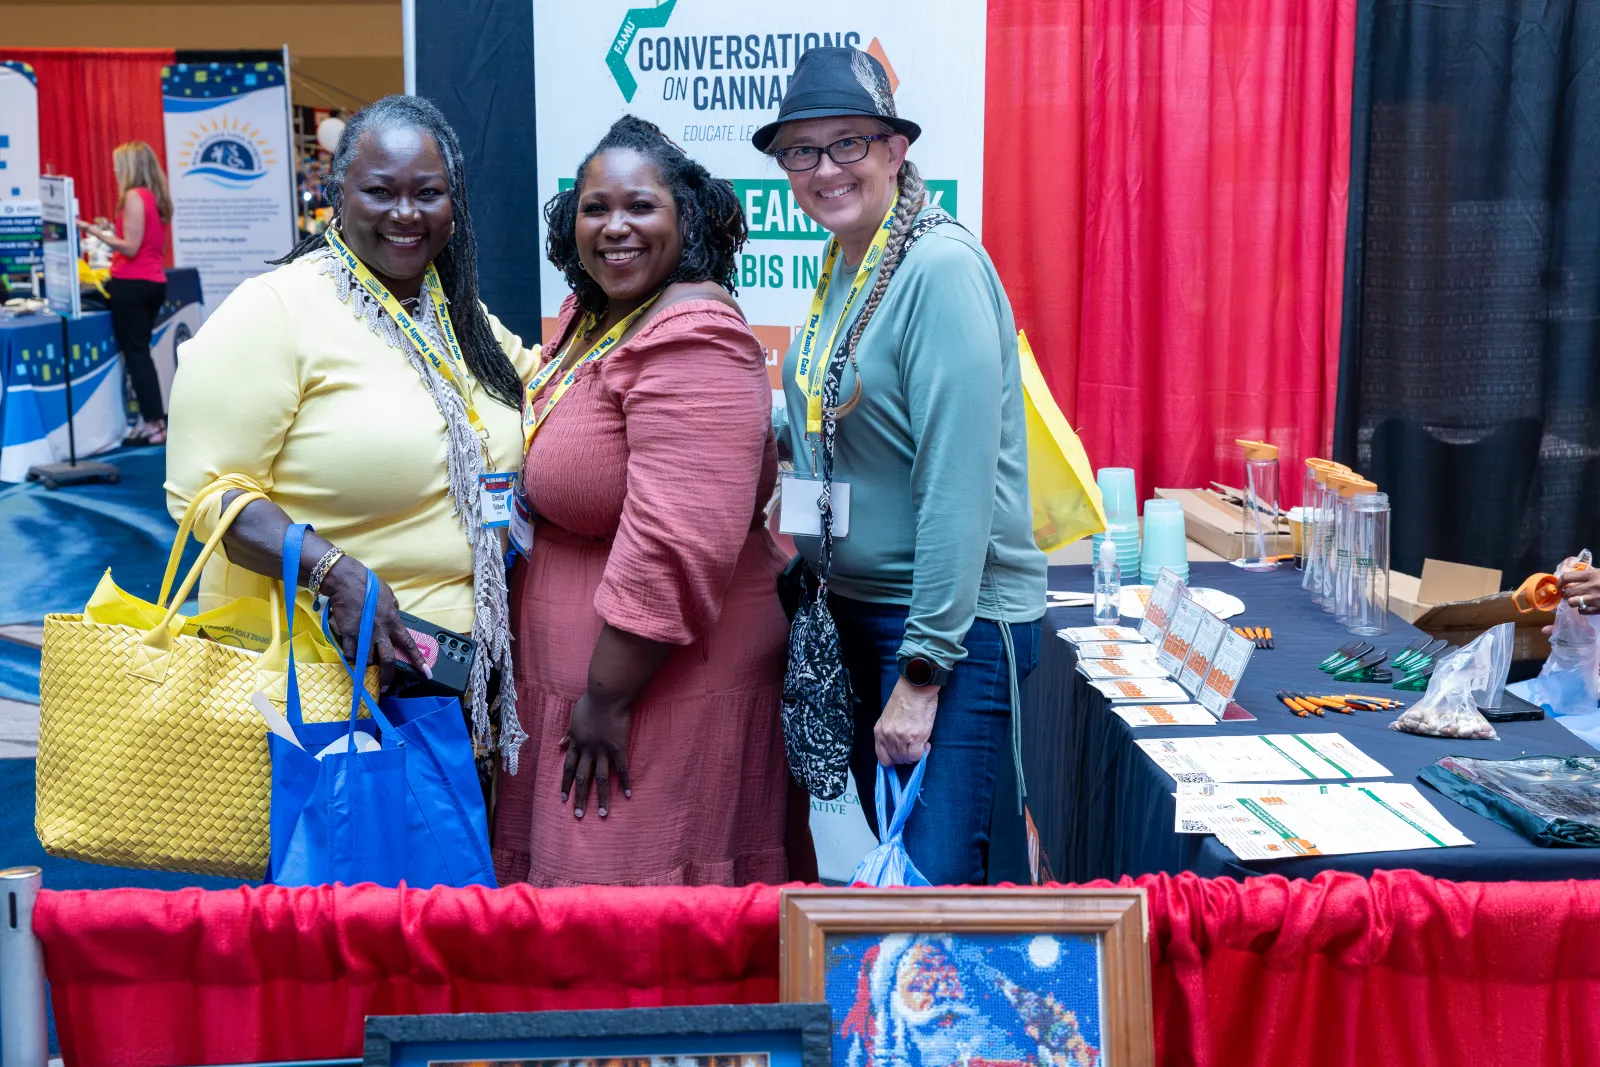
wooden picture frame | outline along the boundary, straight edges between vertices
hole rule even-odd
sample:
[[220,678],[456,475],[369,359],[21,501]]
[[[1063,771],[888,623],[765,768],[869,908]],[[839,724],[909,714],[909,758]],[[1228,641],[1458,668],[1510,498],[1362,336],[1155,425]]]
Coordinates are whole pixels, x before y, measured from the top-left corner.
[[512,1064],[528,1067],[552,1063],[673,1061],[679,1067],[707,1060],[703,1067],[733,1067],[754,1055],[771,1067],[830,1067],[831,1045],[828,1006],[820,1003],[763,1004],[398,1016],[368,1016],[365,1021],[364,1067],[426,1067],[430,1064]]
[[[1081,1062],[1097,1062],[1104,1067],[1148,1067],[1155,1063],[1147,907],[1143,889],[1016,888],[874,889],[784,889],[780,902],[780,989],[783,1002],[829,1002],[835,1061],[844,1043],[876,1039],[860,1036],[864,1017],[896,1009],[874,998],[864,1014],[861,996],[878,997],[874,984],[884,974],[885,958],[874,946],[856,962],[847,957],[875,934],[886,953],[903,952],[893,970],[900,998],[917,997],[921,1007],[956,987],[955,998],[964,996],[960,958],[988,959],[988,952],[1021,953],[1025,943],[1030,957],[1039,942],[1049,963],[1033,958],[1033,966],[1055,967],[1063,934],[1078,960],[1085,960],[1085,938],[1094,939],[1098,982],[1093,1032],[1099,1032],[1098,1059],[1084,1054]],[[1051,991],[1048,1008],[1070,1018],[1071,1035],[1081,1038],[1075,1012],[1064,1012]],[[916,985],[902,986],[910,948],[930,945],[910,964]],[[838,980],[829,999],[829,939],[834,943]],[[1006,1034],[1020,1037],[1020,1008]],[[962,935],[977,935],[975,944],[957,945]]]

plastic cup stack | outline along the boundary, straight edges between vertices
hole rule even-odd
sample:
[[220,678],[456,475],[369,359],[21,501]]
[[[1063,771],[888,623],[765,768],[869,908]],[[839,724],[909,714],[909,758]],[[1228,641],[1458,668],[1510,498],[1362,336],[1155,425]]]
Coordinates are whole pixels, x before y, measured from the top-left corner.
[[1098,470],[1096,481],[1101,490],[1107,517],[1107,531],[1093,536],[1094,558],[1098,558],[1100,542],[1109,539],[1114,544],[1119,568],[1126,582],[1139,571],[1140,563],[1139,523],[1134,472],[1130,467],[1106,467]]
[[1142,551],[1140,576],[1144,583],[1153,584],[1163,567],[1169,568],[1187,582],[1189,575],[1186,530],[1181,504],[1175,500],[1154,499],[1145,501]]

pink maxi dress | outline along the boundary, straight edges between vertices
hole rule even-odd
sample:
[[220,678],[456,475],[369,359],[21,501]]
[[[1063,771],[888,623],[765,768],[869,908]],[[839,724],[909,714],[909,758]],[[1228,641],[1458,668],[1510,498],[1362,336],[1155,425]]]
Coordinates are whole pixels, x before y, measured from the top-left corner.
[[[511,588],[518,713],[529,736],[516,777],[500,773],[494,820],[493,855],[500,884],[730,885],[786,881],[785,832],[787,773],[779,718],[788,626],[774,588],[785,561],[762,523],[777,471],[764,352],[737,311],[714,300],[691,300],[668,307],[602,360],[587,365],[540,429],[525,461],[524,481],[536,520],[532,560],[517,562]],[[592,792],[581,821],[560,798],[563,739],[574,704],[586,689],[590,656],[603,624],[678,646],[633,706],[630,742],[631,800],[614,780],[609,816],[601,820]],[[563,336],[575,311],[569,297],[556,336]]]

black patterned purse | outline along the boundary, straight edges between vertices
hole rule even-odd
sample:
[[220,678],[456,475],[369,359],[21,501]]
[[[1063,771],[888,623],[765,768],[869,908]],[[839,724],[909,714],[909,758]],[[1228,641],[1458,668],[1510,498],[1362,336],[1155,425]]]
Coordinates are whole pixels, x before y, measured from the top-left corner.
[[[821,545],[818,571],[814,571],[798,556],[780,580],[780,597],[793,604],[788,661],[783,682],[782,727],[790,772],[809,794],[827,801],[842,796],[848,782],[856,698],[842,660],[839,634],[826,599],[833,547],[831,493],[836,421],[824,417],[822,435]],[[823,387],[823,410],[830,410],[837,404],[845,359],[832,360]]]

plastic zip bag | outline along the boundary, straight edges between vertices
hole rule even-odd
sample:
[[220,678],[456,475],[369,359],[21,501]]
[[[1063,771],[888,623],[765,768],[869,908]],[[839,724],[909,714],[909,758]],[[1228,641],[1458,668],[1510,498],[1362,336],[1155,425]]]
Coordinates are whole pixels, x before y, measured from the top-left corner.
[[[1537,678],[1528,687],[1529,701],[1544,706],[1549,713],[1559,716],[1594,713],[1600,697],[1600,624],[1596,617],[1586,616],[1571,607],[1564,596],[1556,608],[1550,655]],[[1585,550],[1563,562],[1556,572],[1557,579],[1592,567],[1590,550]]]
[[[926,754],[916,765],[909,782],[902,788],[896,768],[878,765],[875,792],[877,814],[882,843],[865,856],[852,877],[852,883],[880,887],[930,886],[929,882],[913,864],[903,845],[902,835],[911,810],[920,792],[920,786],[928,758]],[[892,789],[895,809],[892,821],[888,818],[886,810],[886,784]]]
[[1391,729],[1421,735],[1465,739],[1498,740],[1498,734],[1479,710],[1479,706],[1492,706],[1498,703],[1510,667],[1514,636],[1514,624],[1509,622],[1493,627],[1437,664],[1424,697],[1389,725]]

